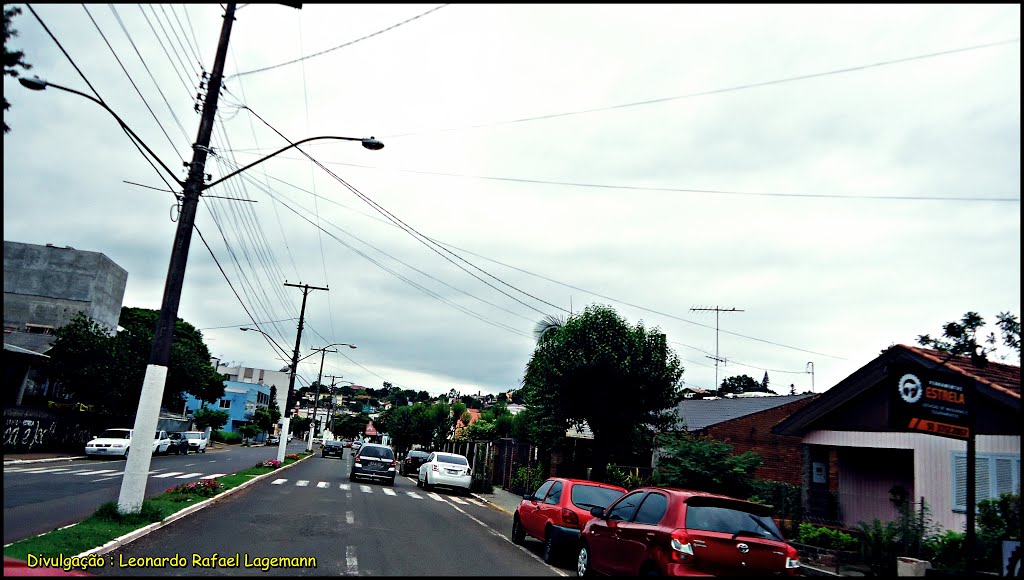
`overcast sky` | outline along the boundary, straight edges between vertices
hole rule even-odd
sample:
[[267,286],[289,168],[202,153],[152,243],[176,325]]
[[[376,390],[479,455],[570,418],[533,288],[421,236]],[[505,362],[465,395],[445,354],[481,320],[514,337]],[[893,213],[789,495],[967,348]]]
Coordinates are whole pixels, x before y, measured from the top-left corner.
[[[378,137],[386,146],[375,152],[348,141],[319,141],[303,147],[326,171],[292,149],[206,192],[197,214],[198,235],[193,235],[179,316],[202,330],[212,353],[226,361],[278,370],[293,350],[303,292],[287,283],[330,288],[308,295],[298,386],[316,379],[321,357],[312,350],[334,342],[359,345],[325,357],[324,374],[378,388],[383,381],[427,392],[496,392],[518,387],[535,343],[533,327],[545,314],[566,315],[594,303],[610,304],[629,322],[661,328],[682,361],[685,385],[707,389],[730,375],[768,376],[773,390],[825,391],[893,344],[908,344],[973,310],[992,323],[1002,310],[1020,315],[1020,5],[321,5],[250,4],[236,14],[207,172],[217,179],[288,144],[312,136]],[[102,107],[63,91],[30,92],[5,75],[8,133],[4,138],[4,239],[102,252],[129,272],[123,305],[159,309],[175,230],[174,198],[163,179]],[[211,72],[224,11],[219,5],[38,5],[33,8],[97,92],[181,180],[201,118],[194,109],[200,70]],[[87,83],[28,9],[13,22],[33,75],[92,95]],[[237,330],[254,320],[289,354],[281,354],[257,333]]]

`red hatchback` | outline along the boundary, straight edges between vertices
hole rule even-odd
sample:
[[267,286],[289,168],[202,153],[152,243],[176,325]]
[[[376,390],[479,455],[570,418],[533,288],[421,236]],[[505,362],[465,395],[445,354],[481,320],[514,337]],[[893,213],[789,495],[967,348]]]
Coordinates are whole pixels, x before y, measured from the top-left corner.
[[591,510],[595,508],[605,508],[627,491],[622,487],[591,481],[556,477],[547,479],[535,492],[524,495],[513,517],[512,542],[522,544],[528,535],[544,542],[543,558],[545,562],[552,563],[565,548],[576,547],[582,527],[592,518]]
[[636,489],[618,500],[605,510],[594,509],[592,518],[581,532],[576,571],[581,577],[598,573],[609,575],[732,576],[798,575],[799,562],[797,550],[786,542],[771,517],[771,510],[766,506],[725,496],[672,488],[646,487]]

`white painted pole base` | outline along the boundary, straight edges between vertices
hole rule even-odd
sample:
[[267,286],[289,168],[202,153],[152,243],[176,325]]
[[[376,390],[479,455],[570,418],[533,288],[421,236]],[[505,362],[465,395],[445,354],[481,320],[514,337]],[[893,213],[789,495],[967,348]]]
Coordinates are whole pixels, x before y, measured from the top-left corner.
[[290,431],[290,417],[283,417],[281,420],[281,431],[277,454],[277,460],[283,464],[286,453],[286,446],[288,442],[288,438]]
[[118,511],[123,514],[140,512],[145,495],[162,397],[168,371],[167,367],[158,365],[148,365],[146,370],[124,473],[118,500]]
[[315,428],[315,423],[311,423],[307,439],[307,445],[306,452],[312,451],[313,445],[313,432],[315,431],[314,426]]

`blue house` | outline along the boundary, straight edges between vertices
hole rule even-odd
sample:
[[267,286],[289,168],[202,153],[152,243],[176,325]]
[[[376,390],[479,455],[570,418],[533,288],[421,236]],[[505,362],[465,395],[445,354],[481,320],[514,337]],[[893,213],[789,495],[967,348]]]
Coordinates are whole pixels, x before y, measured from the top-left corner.
[[[212,409],[226,411],[229,416],[228,423],[224,426],[225,430],[235,432],[243,425],[252,421],[257,408],[265,408],[269,406],[270,400],[270,387],[264,384],[233,381],[225,381],[225,394],[220,400],[212,404],[206,404]],[[202,407],[204,403],[186,392],[186,413],[192,412]]]

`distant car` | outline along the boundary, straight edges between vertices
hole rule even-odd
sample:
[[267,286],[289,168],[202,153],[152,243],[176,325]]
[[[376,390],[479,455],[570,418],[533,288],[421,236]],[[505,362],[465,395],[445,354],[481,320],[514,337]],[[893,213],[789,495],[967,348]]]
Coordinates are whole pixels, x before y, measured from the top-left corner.
[[290,442],[294,439],[294,435],[293,434],[289,434],[287,438],[287,441]]
[[267,437],[266,444],[269,445],[278,445],[280,442],[280,437],[275,435],[271,435]]
[[351,448],[353,443],[351,439],[347,438],[343,440],[343,447],[347,448]]
[[188,455],[189,447],[188,441],[181,432],[173,432],[168,434],[168,439],[170,440],[170,444],[167,450],[167,455],[172,453],[176,455],[184,454]]
[[329,454],[343,459],[344,454],[344,447],[341,440],[331,440],[324,443],[322,447],[322,457],[327,457]]
[[196,452],[205,453],[208,446],[209,440],[206,431],[187,431],[182,433],[189,443],[190,452]]
[[396,462],[393,450],[388,446],[377,444],[366,444],[361,446],[359,450],[353,452],[352,467],[350,473],[350,480],[354,481],[358,478],[381,479],[393,486],[396,475]]
[[426,460],[430,453],[423,451],[414,450],[409,452],[400,464],[400,474],[404,476],[414,473],[418,474],[419,468]]
[[354,452],[358,452],[362,445],[362,442],[359,440],[354,440],[352,443],[351,448],[352,448]]
[[773,521],[770,508],[760,504],[715,494],[663,487],[643,487],[631,491],[606,508],[592,507],[593,518],[582,529],[577,558],[577,575],[583,576],[595,573],[632,576],[645,575],[685,576],[694,575],[736,576],[799,575],[799,555],[796,549],[787,543]]
[[513,517],[511,540],[517,544],[522,544],[528,535],[544,542],[543,558],[546,563],[552,563],[571,548],[577,547],[581,529],[592,517],[590,510],[596,507],[605,508],[627,492],[626,488],[593,481],[564,478],[549,478],[535,491],[524,495]]
[[[116,428],[106,430],[88,442],[85,447],[85,455],[90,456],[115,456],[127,458],[130,448],[134,429]],[[165,431],[161,430],[155,432],[152,454],[165,454],[170,446],[170,442]]]
[[467,495],[470,491],[472,470],[466,457],[458,454],[439,452],[431,452],[418,469],[417,486],[429,491],[435,486],[442,486],[464,491]]

